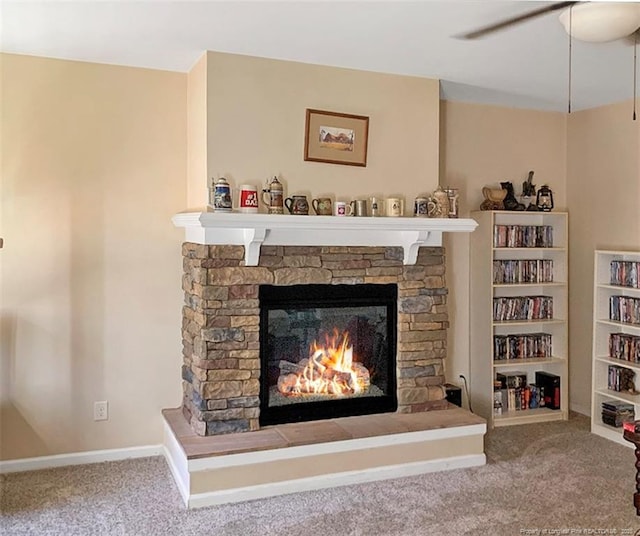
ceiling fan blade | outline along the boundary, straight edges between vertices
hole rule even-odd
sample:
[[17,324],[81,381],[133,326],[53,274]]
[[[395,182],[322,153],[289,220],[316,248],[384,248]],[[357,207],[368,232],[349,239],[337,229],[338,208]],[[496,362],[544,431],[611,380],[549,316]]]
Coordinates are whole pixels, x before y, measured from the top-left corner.
[[566,1],[562,2],[559,2],[525,13],[521,15],[504,20],[479,29],[474,31],[456,36],[457,38],[470,40],[478,38],[537,17],[548,13],[564,9],[578,3],[577,1]]

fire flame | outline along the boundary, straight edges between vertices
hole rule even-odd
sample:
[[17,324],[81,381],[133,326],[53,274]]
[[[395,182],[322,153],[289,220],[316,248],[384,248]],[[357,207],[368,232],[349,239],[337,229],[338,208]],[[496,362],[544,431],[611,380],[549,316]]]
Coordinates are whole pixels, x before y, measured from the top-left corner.
[[289,396],[294,395],[313,394],[350,395],[360,393],[367,389],[369,385],[369,374],[366,368],[353,360],[353,347],[350,343],[348,332],[339,333],[335,328],[331,337],[328,333],[324,335],[324,344],[318,343],[315,339],[310,346],[310,356],[303,370],[296,374],[288,374],[279,381],[278,387],[281,392]]

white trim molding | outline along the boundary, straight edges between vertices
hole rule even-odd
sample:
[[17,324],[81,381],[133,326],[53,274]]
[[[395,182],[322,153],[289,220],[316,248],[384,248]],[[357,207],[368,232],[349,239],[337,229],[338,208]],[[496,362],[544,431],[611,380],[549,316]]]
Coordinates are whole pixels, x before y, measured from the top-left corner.
[[254,266],[258,264],[261,245],[340,246],[403,247],[405,265],[415,264],[420,246],[437,247],[442,245],[442,232],[472,232],[478,225],[473,219],[443,218],[371,217],[306,216],[233,213],[187,212],[174,215],[172,219],[175,226],[185,228],[185,238],[187,242],[210,245],[243,245],[245,249],[245,266]]
[[152,445],[117,449],[100,450],[54,455],[19,459],[0,461],[0,474],[48,469],[69,466],[122,460],[136,458],[151,457],[164,455],[163,445]]

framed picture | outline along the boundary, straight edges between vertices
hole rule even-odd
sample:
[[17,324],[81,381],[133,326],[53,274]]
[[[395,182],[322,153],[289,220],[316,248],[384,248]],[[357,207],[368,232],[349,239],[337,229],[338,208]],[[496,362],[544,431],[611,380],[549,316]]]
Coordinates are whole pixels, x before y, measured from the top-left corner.
[[312,109],[306,109],[305,145],[304,160],[310,161],[359,166],[366,166],[367,158],[368,130],[369,117]]

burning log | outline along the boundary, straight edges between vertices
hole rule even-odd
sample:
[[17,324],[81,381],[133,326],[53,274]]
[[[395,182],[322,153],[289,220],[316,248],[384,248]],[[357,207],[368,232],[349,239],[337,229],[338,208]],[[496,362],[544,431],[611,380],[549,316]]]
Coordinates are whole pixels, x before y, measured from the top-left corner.
[[360,363],[351,361],[347,370],[336,368],[342,363],[336,363],[330,359],[321,351],[316,351],[311,359],[304,359],[297,363],[281,360],[279,364],[280,372],[277,383],[278,391],[287,396],[310,394],[348,395],[366,391],[370,385],[370,374],[368,369]]
[[[303,360],[299,363],[294,363],[280,359],[279,363],[280,375],[288,373],[297,374],[302,374],[305,368],[307,360]],[[305,363],[302,362],[305,361]]]
[[281,374],[278,378],[277,385],[278,391],[283,394],[288,395],[293,394],[299,377],[297,374],[287,374],[285,375]]

